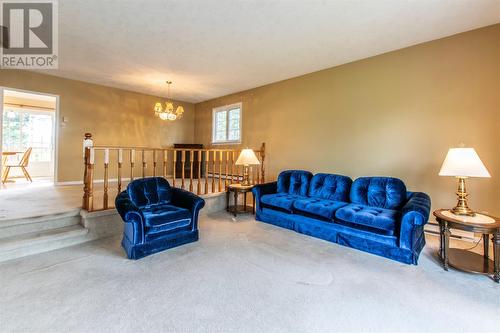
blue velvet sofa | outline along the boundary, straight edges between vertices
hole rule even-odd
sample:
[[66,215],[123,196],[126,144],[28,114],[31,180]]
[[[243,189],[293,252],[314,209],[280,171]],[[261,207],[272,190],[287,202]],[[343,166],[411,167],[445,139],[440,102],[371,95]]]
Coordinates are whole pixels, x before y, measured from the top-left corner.
[[307,171],[297,170],[288,170],[281,173],[276,182],[257,185],[253,188],[256,204],[256,219],[301,233],[378,255],[408,264],[417,264],[419,255],[425,244],[423,227],[428,221],[431,203],[429,196],[424,193],[407,191],[404,183],[399,179],[387,177],[363,177],[352,181],[349,177],[333,174],[313,174]]
[[129,259],[137,259],[167,249],[198,240],[198,219],[199,211],[204,207],[205,202],[202,198],[181,189],[171,187],[166,179],[158,177],[133,180],[128,186],[126,190],[120,193],[115,200],[116,208],[125,223],[122,244]]

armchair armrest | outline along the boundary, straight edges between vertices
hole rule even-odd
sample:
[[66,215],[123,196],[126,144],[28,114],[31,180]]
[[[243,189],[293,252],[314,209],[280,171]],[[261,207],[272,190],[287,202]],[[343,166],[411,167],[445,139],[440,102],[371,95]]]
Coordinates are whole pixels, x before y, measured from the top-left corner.
[[205,205],[205,200],[198,196],[190,192],[177,188],[172,188],[173,193],[172,194],[172,203],[173,205],[187,209],[191,212],[192,216],[192,231],[197,230],[198,218],[199,212]]
[[198,196],[190,192],[177,188],[172,188],[172,204],[178,207],[188,209],[191,213],[195,213],[203,208],[205,204],[205,200]]
[[414,192],[402,209],[402,213],[400,231],[400,247],[408,249],[412,249],[413,235],[415,228],[419,228],[423,229],[423,226],[428,222],[431,206],[431,199],[427,194],[420,192]]
[[126,236],[132,243],[136,244],[144,242],[144,223],[143,216],[139,209],[130,199],[127,192],[123,191],[116,197],[115,202],[115,206],[122,219],[125,223],[124,231]]
[[253,195],[254,194],[256,205],[256,210],[257,212],[261,211],[261,206],[260,201],[262,196],[268,194],[273,194],[277,192],[277,181],[273,181],[275,182],[271,182],[262,184],[255,185],[252,190]]

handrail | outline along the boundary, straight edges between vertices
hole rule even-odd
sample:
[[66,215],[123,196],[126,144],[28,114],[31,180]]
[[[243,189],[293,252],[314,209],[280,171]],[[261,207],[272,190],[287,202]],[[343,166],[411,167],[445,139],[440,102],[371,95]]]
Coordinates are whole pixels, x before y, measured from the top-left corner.
[[[115,190],[119,193],[127,180],[131,181],[137,178],[138,169],[140,169],[141,178],[152,176],[162,176],[168,179],[173,187],[179,187],[199,195],[204,194],[225,192],[228,185],[243,180],[243,168],[235,164],[241,150],[224,148],[198,148],[152,147],[94,145],[91,133],[86,133],[83,145],[84,174],[83,200],[82,207],[88,211],[104,210],[114,208],[109,203],[110,192]],[[254,184],[265,183],[265,143],[262,143],[260,149],[254,150],[261,164],[250,172],[250,181]],[[102,167],[103,180],[102,208],[93,207],[97,182],[95,178],[96,170]],[[116,188],[110,188],[109,182],[116,182]],[[123,177],[126,168],[128,168],[128,179]],[[116,178],[110,178],[110,173],[116,174]],[[116,166],[110,169],[110,165]],[[180,185],[178,181],[180,177]]]

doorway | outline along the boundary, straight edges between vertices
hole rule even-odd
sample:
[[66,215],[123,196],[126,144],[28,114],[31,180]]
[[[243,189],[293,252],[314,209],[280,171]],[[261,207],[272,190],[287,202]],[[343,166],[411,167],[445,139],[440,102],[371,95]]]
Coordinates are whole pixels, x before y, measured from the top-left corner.
[[3,88],[1,92],[0,104],[1,108],[0,119],[0,144],[2,169],[1,180],[4,188],[17,188],[21,186],[47,184],[53,184],[55,180],[56,164],[56,125],[58,100],[57,96],[35,92],[23,91],[15,89]]

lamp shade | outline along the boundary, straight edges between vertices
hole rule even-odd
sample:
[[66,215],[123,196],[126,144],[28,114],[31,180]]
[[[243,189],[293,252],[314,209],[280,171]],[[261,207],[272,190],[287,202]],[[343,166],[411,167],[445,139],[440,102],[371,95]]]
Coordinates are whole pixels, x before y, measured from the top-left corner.
[[442,176],[469,177],[491,177],[485,166],[480,159],[474,148],[450,148],[440,170],[439,175]]
[[235,163],[237,165],[256,165],[260,164],[260,163],[253,150],[251,149],[243,149]]

